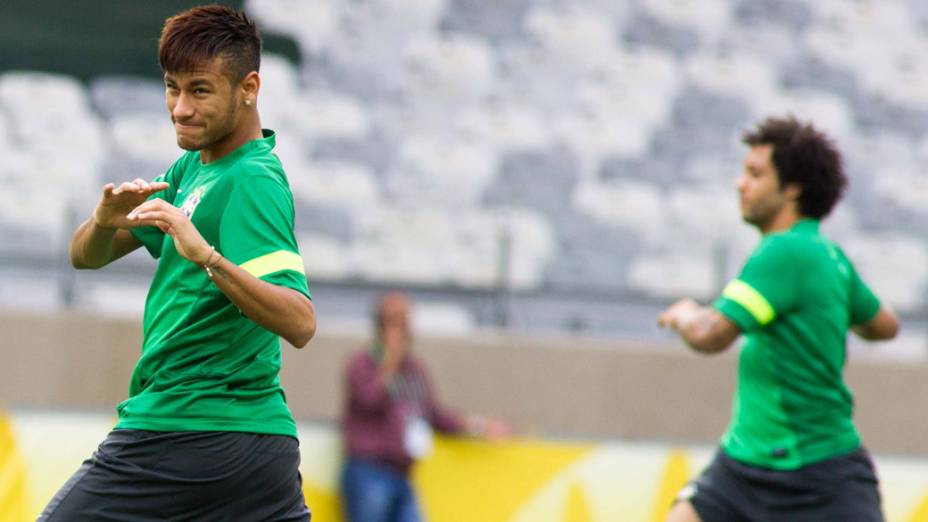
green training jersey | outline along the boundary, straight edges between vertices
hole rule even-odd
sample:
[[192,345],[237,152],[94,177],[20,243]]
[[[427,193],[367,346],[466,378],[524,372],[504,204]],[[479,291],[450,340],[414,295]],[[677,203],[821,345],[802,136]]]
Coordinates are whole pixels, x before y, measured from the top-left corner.
[[[142,352],[132,375],[127,400],[118,405],[119,428],[165,431],[235,431],[296,436],[296,428],[278,377],[281,360],[279,336],[245,317],[208,277],[203,268],[178,255],[173,239],[154,226],[132,229],[133,234],[159,262],[148,293],[144,315]],[[187,152],[156,180],[167,182],[169,187],[155,196],[181,208],[207,242],[226,258],[261,280],[293,289],[310,297],[302,261],[294,235],[294,205],[286,176],[273,150],[276,135],[265,129],[263,138],[248,142],[225,157],[204,165],[197,151]]]
[[879,310],[880,303],[856,272],[852,264],[835,244],[820,234],[818,220],[800,220],[789,230],[765,236],[750,257],[739,276],[728,284],[713,306],[737,324],[746,337],[740,354],[737,391],[734,397],[732,419],[722,439],[722,448],[730,457],[746,463],[773,469],[790,470],[853,451],[860,445],[860,438],[852,421],[853,398],[843,379],[846,354],[846,338],[850,326],[871,320]]

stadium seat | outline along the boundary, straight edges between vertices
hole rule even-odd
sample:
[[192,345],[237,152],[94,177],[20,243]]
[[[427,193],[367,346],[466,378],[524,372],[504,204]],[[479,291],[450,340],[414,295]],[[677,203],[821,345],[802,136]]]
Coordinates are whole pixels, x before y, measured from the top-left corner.
[[855,131],[852,111],[844,99],[829,92],[799,89],[776,93],[770,96],[753,100],[753,113],[758,117],[763,117],[770,114],[792,114],[801,120],[814,122],[819,127],[838,139],[844,138]]
[[357,241],[358,219],[351,207],[326,202],[314,201],[306,202],[296,196],[295,201],[295,231],[299,236],[316,237],[324,237],[343,245],[347,249],[353,242]]
[[579,82],[575,92],[575,110],[602,114],[604,118],[625,121],[645,129],[652,129],[665,122],[670,114],[672,105],[666,101],[675,98],[681,85],[678,62],[671,56],[656,49],[622,49],[613,63],[606,64],[595,74],[588,75]]
[[710,251],[689,249],[685,251],[650,254],[642,254],[633,260],[628,270],[628,283],[631,288],[646,294],[666,298],[674,298],[680,296],[691,296],[698,299],[711,298],[714,293],[718,291],[718,285],[714,278],[715,273]]
[[89,113],[90,108],[84,89],[78,81],[68,76],[51,73],[24,71],[14,71],[0,74],[0,104],[15,120],[40,117],[52,117],[83,116]]
[[93,108],[103,119],[108,120],[117,116],[138,114],[157,115],[167,120],[168,115],[165,103],[165,89],[162,81],[125,76],[110,76],[97,77],[90,81],[88,86],[90,99]]
[[[791,32],[799,32],[804,30],[814,23],[814,16],[813,7],[801,1],[767,0],[740,0],[735,2],[732,8],[732,27],[747,26],[752,35],[756,36],[758,27],[770,24],[778,26]],[[767,39],[762,36],[761,40],[774,44],[766,51],[775,51],[775,48],[789,48],[781,43],[786,41],[786,37],[779,40]],[[750,38],[738,41],[744,44],[751,45]]]
[[289,36],[299,43],[302,49],[309,54],[317,53],[327,45],[339,26],[338,12],[330,0],[317,0],[310,2],[298,0],[248,0],[245,4],[245,10],[256,19],[262,29],[271,32],[278,32]]
[[297,117],[301,120],[310,117],[310,113],[304,113],[302,109],[296,111],[292,101],[300,96],[301,83],[299,70],[287,59],[277,55],[265,53],[262,57],[261,70],[262,85],[258,100],[258,107],[262,115],[262,125],[268,128],[281,129],[293,127],[300,128],[291,121]]
[[569,145],[580,161],[582,165],[596,166],[602,158],[607,156],[620,157],[638,157],[645,153],[649,144],[650,134],[647,129],[637,125],[633,121],[613,118],[605,113],[589,111],[570,113],[557,117],[553,123],[553,131],[558,140]]
[[695,54],[686,60],[685,67],[687,77],[689,81],[707,91],[724,95],[739,97],[746,97],[754,95],[771,93],[776,87],[776,77],[774,71],[763,61],[754,56],[738,53],[720,52],[718,53],[701,53]]
[[731,15],[730,10],[730,2],[723,0],[676,0],[672,1],[652,0],[644,0],[641,4],[648,12],[669,24],[678,25],[691,28],[699,34],[701,42],[705,44],[711,44],[715,42],[729,23]]
[[363,106],[353,99],[330,91],[318,90],[304,91],[299,95],[291,98],[287,101],[289,117],[292,123],[287,127],[300,132],[302,136],[312,139],[319,137],[352,138],[357,138],[366,134],[370,126],[368,115]]
[[315,280],[335,281],[344,280],[357,275],[356,267],[351,263],[352,259],[346,252],[347,244],[325,235],[310,233],[300,233],[297,240],[304,259],[306,274],[311,286]]
[[476,38],[459,35],[437,37],[421,37],[409,40],[403,51],[404,87],[420,104],[438,103],[449,107],[460,104],[467,105],[480,101],[489,91],[493,83],[495,74],[495,62],[493,53],[485,42]]
[[615,27],[612,20],[602,12],[579,3],[553,7],[537,5],[527,14],[524,24],[526,33],[551,59],[570,67],[588,67],[608,60],[610,56],[609,50],[615,46]]
[[534,0],[513,0],[495,3],[488,3],[483,0],[449,0],[438,25],[441,31],[470,34],[481,38],[492,44],[497,44],[518,39],[521,35],[523,20],[533,4]]
[[397,161],[387,175],[385,189],[387,195],[400,205],[413,204],[448,210],[478,206],[487,186],[491,183],[497,167],[497,156],[480,142],[470,142],[450,136],[430,135],[410,135],[400,145]]
[[886,234],[859,233],[846,239],[842,247],[855,264],[856,268],[874,290],[896,309],[911,309],[924,301],[928,279],[928,245],[921,239],[901,232]]
[[109,134],[116,151],[120,154],[134,159],[162,164],[166,167],[175,161],[182,151],[177,145],[175,133],[170,121],[166,114],[127,113],[114,116],[109,122],[108,128]]
[[567,149],[562,147],[543,150],[534,150],[510,151],[503,154],[500,159],[498,173],[493,181],[486,189],[483,200],[486,206],[493,208],[517,207],[537,210],[549,216],[555,216],[566,207],[570,206],[571,196],[575,190],[579,165],[575,156]]
[[294,196],[308,203],[322,203],[350,208],[358,206],[377,205],[381,197],[379,188],[369,169],[360,164],[347,161],[323,160],[307,164],[305,169],[289,169],[288,177]]
[[642,236],[646,236],[662,226],[664,221],[663,198],[659,187],[646,181],[637,181],[629,179],[618,179],[605,182],[586,181],[580,183],[575,190],[572,203],[576,210],[609,224],[623,226],[636,231]]
[[519,100],[505,100],[492,99],[474,106],[471,110],[462,111],[455,123],[460,132],[484,143],[499,154],[507,151],[536,150],[550,145],[552,138],[550,130],[544,123],[544,116],[532,106]]
[[357,213],[359,219],[358,236],[349,252],[350,262],[357,265],[361,277],[373,281],[385,282],[398,281],[420,284],[437,284],[446,283],[451,279],[448,269],[448,260],[454,257],[454,245],[449,216],[437,210],[430,210],[410,208],[368,207]]

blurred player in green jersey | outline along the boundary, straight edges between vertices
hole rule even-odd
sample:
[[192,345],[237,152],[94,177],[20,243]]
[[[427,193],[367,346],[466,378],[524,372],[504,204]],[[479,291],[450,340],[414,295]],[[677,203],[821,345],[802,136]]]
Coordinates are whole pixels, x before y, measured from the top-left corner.
[[658,316],[658,323],[677,332],[690,347],[705,354],[726,350],[739,336],[744,335],[731,421],[715,457],[706,470],[682,490],[667,519],[672,522],[759,521],[773,520],[808,521],[839,520],[847,522],[883,520],[875,470],[852,421],[853,399],[842,377],[846,359],[846,340],[849,330],[868,340],[892,339],[900,326],[896,315],[873,294],[840,248],[820,233],[818,225],[840,199],[847,183],[840,154],[830,139],[811,125],[790,117],[768,119],[742,137],[748,147],[743,172],[737,183],[743,219],[760,231],[763,237],[736,279],[732,280],[712,306],[702,306],[690,299],[679,300]]

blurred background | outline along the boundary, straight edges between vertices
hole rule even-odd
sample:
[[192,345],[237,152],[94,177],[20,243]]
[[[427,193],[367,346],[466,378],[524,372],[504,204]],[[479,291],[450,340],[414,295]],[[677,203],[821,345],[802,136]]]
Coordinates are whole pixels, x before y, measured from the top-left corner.
[[[385,288],[400,288],[413,295],[420,354],[433,370],[439,394],[454,406],[506,417],[536,446],[537,456],[519,441],[477,451],[450,440],[417,477],[432,520],[657,520],[678,484],[699,467],[727,422],[736,353],[713,359],[694,356],[654,324],[657,311],[682,295],[708,302],[737,271],[759,236],[739,219],[734,181],[741,169],[740,133],[764,117],[791,112],[830,133],[845,155],[851,189],[823,229],[841,244],[875,291],[902,314],[905,329],[898,340],[876,346],[852,342],[849,375],[857,395],[860,430],[880,459],[889,520],[928,520],[928,419],[921,415],[928,365],[928,177],[922,171],[928,146],[928,4],[917,0],[253,0],[227,3],[245,8],[266,37],[258,105],[264,126],[278,131],[278,150],[296,202],[296,229],[318,313],[319,337],[302,353],[285,347],[284,380],[291,406],[304,426],[304,473],[325,511],[313,520],[338,520],[333,496],[343,362],[369,338],[371,301]],[[164,18],[197,2],[5,0],[0,6],[0,407],[7,411],[7,428],[0,433],[0,469],[18,469],[14,487],[0,480],[0,500],[33,514],[106,434],[138,353],[144,297],[155,264],[142,249],[102,271],[76,272],[67,265],[66,246],[74,227],[89,214],[104,183],[159,175],[180,155],[164,104],[155,46]],[[498,473],[507,495],[482,517],[457,517],[442,481],[443,455],[482,478],[480,465],[519,469],[517,454],[537,463],[579,448],[612,456],[589,460],[579,483],[564,479],[579,459],[537,470],[533,480]],[[48,457],[62,431],[87,431],[72,454]],[[653,471],[653,480],[635,480],[628,462]]]

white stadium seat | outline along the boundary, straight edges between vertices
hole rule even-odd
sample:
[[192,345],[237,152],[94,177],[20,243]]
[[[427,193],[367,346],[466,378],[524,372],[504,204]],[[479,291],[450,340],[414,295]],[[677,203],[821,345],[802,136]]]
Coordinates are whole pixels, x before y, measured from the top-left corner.
[[626,227],[641,232],[644,237],[662,226],[665,215],[661,202],[663,198],[660,188],[650,182],[625,179],[606,182],[581,182],[574,194],[573,203],[576,210],[609,224]]
[[730,22],[730,2],[723,0],[643,0],[642,5],[654,16],[668,24],[682,26],[695,30],[704,42],[713,43],[718,39]]
[[437,37],[421,37],[410,40],[405,46],[403,55],[405,86],[414,97],[422,103],[437,102],[451,105],[477,102],[487,95],[493,84],[495,73],[495,57],[487,44],[476,38],[458,35]]
[[704,250],[697,252],[689,249],[685,252],[642,254],[633,260],[627,276],[629,286],[638,291],[654,296],[665,298],[672,298],[680,296],[689,296],[699,299],[709,298],[717,289],[710,252]]
[[475,106],[470,110],[460,112],[454,127],[465,135],[480,141],[490,148],[497,151],[520,149],[538,149],[550,145],[553,136],[545,121],[544,115],[531,105],[516,99],[491,100]]
[[400,146],[395,167],[388,175],[386,191],[401,204],[415,204],[451,210],[459,208],[478,205],[483,192],[492,180],[497,166],[497,155],[480,142],[469,142],[449,136],[419,134],[407,137]]
[[896,309],[910,309],[923,302],[928,280],[928,245],[920,238],[901,232],[888,234],[875,234],[861,233],[845,239],[841,246],[854,263],[858,271],[873,290]]
[[303,49],[311,53],[318,52],[325,47],[339,27],[338,13],[336,8],[331,0],[314,0],[309,2],[302,0],[248,0],[245,5],[245,9],[259,23],[261,28],[288,35],[301,44]]
[[176,142],[176,135],[170,120],[166,115],[138,114],[117,115],[110,121],[108,127],[113,146],[121,153],[133,158],[168,165],[174,162],[183,151],[178,146]]
[[287,103],[291,129],[298,129],[305,137],[312,138],[322,137],[357,138],[364,136],[368,132],[370,126],[368,114],[363,106],[354,99],[327,90],[311,90],[289,99]]
[[381,198],[379,188],[369,168],[360,164],[333,160],[325,160],[305,164],[300,168],[287,168],[290,185],[295,197],[299,197],[303,202],[332,204],[347,207],[377,205]]
[[315,279],[334,281],[346,279],[357,275],[357,270],[347,252],[348,246],[333,238],[318,234],[300,234],[297,238],[300,249],[304,259],[306,274],[311,286]]
[[687,59],[685,66],[686,74],[690,82],[708,91],[732,96],[736,96],[744,98],[772,92],[776,87],[775,72],[762,60],[757,57],[741,53],[732,53],[724,51],[713,53],[698,53]]

